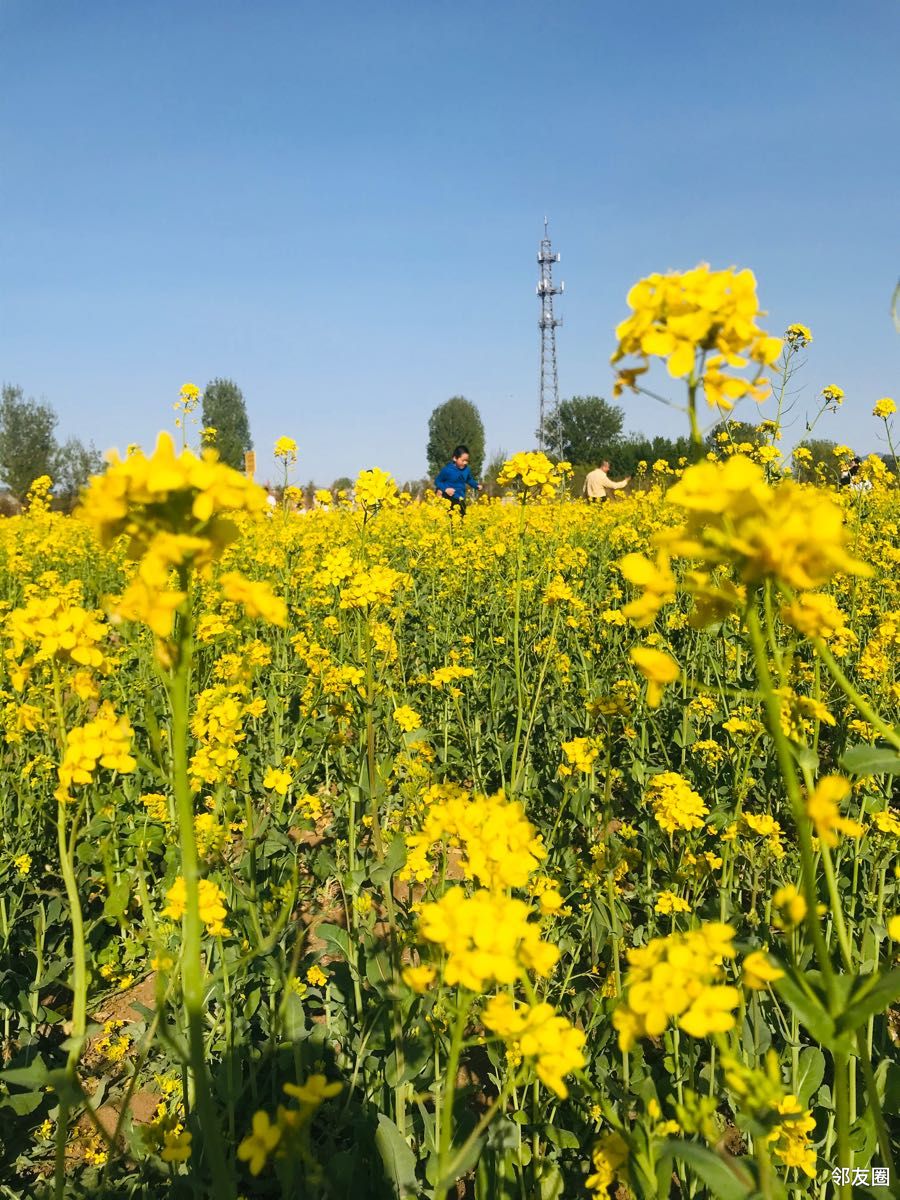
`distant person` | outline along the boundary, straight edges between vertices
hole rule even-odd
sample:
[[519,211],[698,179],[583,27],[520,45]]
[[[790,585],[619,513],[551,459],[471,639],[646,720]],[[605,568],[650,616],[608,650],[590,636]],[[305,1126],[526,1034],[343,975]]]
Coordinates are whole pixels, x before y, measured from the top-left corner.
[[435,487],[439,494],[450,501],[452,507],[459,509],[461,515],[465,516],[467,491],[468,487],[480,492],[483,486],[474,479],[469,467],[470,453],[467,446],[460,444],[455,447],[451,460],[441,470],[435,479]]
[[590,502],[604,502],[612,497],[615,492],[626,487],[631,480],[630,476],[620,481],[613,481],[609,476],[610,464],[609,460],[603,460],[598,467],[588,473],[584,481],[583,495]]
[[267,484],[266,487],[266,494],[267,512],[269,516],[272,516],[277,508],[278,504],[277,496],[273,487]]
[[854,457],[845,469],[840,472],[840,485],[843,487],[851,485],[855,480],[859,472],[861,465],[861,461],[858,457]]
[[872,484],[870,480],[859,478],[859,472],[862,465],[861,461],[858,457],[854,457],[848,466],[840,475],[840,487],[849,487],[850,491],[857,493],[864,493],[872,490]]

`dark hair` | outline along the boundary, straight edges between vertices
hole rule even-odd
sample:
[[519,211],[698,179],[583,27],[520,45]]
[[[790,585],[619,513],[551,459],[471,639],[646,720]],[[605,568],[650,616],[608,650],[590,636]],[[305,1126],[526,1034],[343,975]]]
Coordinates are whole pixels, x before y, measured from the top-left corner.
[[469,454],[470,452],[468,446],[461,444],[455,447],[452,455],[453,459],[457,459],[464,454]]

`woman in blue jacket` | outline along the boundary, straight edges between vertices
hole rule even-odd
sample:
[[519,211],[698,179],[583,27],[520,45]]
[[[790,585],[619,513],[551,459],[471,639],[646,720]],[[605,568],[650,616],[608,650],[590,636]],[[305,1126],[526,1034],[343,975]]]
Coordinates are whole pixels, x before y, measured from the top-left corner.
[[475,480],[469,467],[470,452],[467,446],[461,444],[455,447],[451,461],[444,466],[435,479],[435,487],[440,495],[450,500],[451,505],[460,509],[460,514],[465,516],[467,487],[477,491],[482,491],[482,485]]

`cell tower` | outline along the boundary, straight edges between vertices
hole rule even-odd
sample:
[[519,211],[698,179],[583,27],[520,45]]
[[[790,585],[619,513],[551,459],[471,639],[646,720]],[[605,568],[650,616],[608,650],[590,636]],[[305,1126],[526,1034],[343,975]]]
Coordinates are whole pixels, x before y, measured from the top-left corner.
[[539,411],[539,448],[544,451],[546,440],[546,422],[549,410],[554,407],[558,412],[559,396],[556,341],[556,329],[563,321],[554,316],[553,297],[564,292],[564,284],[554,285],[552,274],[553,264],[560,261],[560,254],[553,252],[548,231],[548,221],[545,217],[544,233],[537,259],[540,266],[540,279],[536,290],[541,302],[541,314],[539,324],[541,335],[540,388]]

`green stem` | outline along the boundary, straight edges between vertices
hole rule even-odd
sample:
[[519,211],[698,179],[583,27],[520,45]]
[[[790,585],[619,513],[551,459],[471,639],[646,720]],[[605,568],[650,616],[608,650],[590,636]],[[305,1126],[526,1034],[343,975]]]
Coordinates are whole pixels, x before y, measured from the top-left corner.
[[[845,1051],[834,1051],[833,1055],[834,1067],[834,1094],[836,1113],[837,1145],[837,1166],[842,1167],[853,1168],[849,1129],[849,1087],[848,1056]],[[849,1184],[842,1183],[837,1186],[836,1193],[840,1200],[851,1200],[851,1189]]]
[[[203,1029],[205,994],[202,957],[202,928],[199,910],[199,863],[195,839],[193,801],[188,774],[188,741],[192,636],[190,612],[186,607],[180,615],[177,665],[170,680],[169,689],[172,718],[172,754],[173,788],[180,836],[181,872],[185,882],[185,910],[183,918],[183,949],[181,965],[182,996],[189,1037],[189,1064],[206,1155],[212,1172],[215,1195],[221,1198],[232,1198],[235,1194],[232,1176],[226,1165],[225,1149],[209,1083]],[[182,590],[189,590],[185,578]]]
[[510,784],[518,778],[518,752],[524,717],[524,684],[520,650],[521,584],[522,568],[523,536],[525,517],[525,496],[523,492],[520,508],[517,536],[513,626],[513,663],[515,674],[517,705],[516,723],[510,767]]
[[820,846],[822,859],[834,924],[843,963],[847,973],[853,973],[853,967],[852,950],[843,913],[843,906],[838,891],[833,863],[828,845],[822,839]]
[[453,1030],[447,1066],[446,1081],[442,1106],[438,1167],[438,1186],[435,1191],[436,1200],[444,1200],[453,1184],[453,1179],[448,1180],[450,1164],[449,1157],[453,1134],[453,1113],[458,1069],[471,999],[465,994],[459,998],[459,1007]]
[[812,638],[817,653],[835,680],[866,721],[876,729],[895,748],[900,749],[900,734],[883,720],[866,700],[848,680],[826,645],[820,638]]
[[873,1116],[883,1165],[889,1169],[891,1180],[896,1180],[897,1176],[893,1158],[890,1138],[883,1114],[872,1064],[865,1030],[861,1028],[857,1032],[857,1051],[865,1085],[868,1100]]
[[789,744],[781,726],[780,702],[773,686],[768,664],[764,640],[754,599],[750,600],[745,616],[758,676],[766,708],[769,727],[775,746],[780,769],[788,796],[798,836],[801,864],[801,880],[807,908],[806,923],[831,999],[834,991],[833,969],[819,922],[817,910],[818,901],[811,829],[798,783]]
[[512,781],[511,790],[514,794],[518,790],[527,759],[529,744],[536,722],[538,706],[546,674],[549,666],[551,655],[556,646],[556,634],[559,618],[559,606],[554,611],[551,629],[548,639],[547,649],[535,689],[532,705],[523,743],[521,760],[516,776]]

